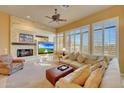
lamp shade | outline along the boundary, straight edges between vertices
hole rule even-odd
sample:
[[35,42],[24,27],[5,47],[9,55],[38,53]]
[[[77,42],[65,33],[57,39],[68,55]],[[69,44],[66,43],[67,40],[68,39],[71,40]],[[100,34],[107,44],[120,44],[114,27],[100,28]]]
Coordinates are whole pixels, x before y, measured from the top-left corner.
[[65,52],[66,50],[66,48],[64,48],[61,50]]

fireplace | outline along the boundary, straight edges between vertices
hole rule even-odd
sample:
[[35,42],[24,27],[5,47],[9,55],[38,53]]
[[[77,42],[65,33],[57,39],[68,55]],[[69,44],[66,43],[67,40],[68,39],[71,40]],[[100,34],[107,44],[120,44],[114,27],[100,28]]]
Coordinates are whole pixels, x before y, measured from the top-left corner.
[[17,57],[24,57],[29,56],[33,56],[33,49],[17,49]]

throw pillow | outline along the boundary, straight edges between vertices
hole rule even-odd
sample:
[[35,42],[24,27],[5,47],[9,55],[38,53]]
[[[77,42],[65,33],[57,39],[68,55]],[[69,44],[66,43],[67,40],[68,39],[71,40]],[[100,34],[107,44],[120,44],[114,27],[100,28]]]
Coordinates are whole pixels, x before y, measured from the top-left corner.
[[102,80],[105,70],[105,69],[106,68],[103,67],[99,68],[92,72],[91,74],[86,81],[84,85],[85,88],[98,88]]
[[78,56],[80,53],[78,52],[76,53],[74,53],[72,54],[70,59],[74,61],[76,61]]
[[73,59],[74,53],[75,52],[73,52],[69,54],[69,58],[70,60]]
[[86,65],[76,70],[73,75],[72,83],[74,83],[82,86],[82,84],[83,86],[86,80],[90,74],[91,70],[90,72],[90,66],[88,65]]
[[79,55],[77,58],[77,60],[79,63],[83,63],[85,61],[86,57],[80,54]]
[[103,65],[100,63],[100,62],[93,65],[90,67],[91,71],[97,70],[96,69],[101,67]]
[[110,61],[110,57],[105,56],[104,59],[104,60],[109,66]]
[[107,62],[103,61],[99,63],[104,67],[105,67],[106,70],[108,68],[108,66]]

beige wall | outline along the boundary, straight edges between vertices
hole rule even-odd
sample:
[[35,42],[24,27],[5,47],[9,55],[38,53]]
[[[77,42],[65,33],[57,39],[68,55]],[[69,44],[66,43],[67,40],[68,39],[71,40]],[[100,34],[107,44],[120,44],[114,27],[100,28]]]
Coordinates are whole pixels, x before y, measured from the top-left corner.
[[10,49],[9,46],[9,40],[10,40],[9,38],[10,34],[9,36],[10,32],[9,34],[10,30],[9,25],[9,15],[8,15],[4,13],[1,13],[0,11],[0,55],[5,54],[9,54]]
[[[113,7],[106,9],[102,11],[96,13],[92,15],[86,17],[82,19],[71,23],[59,28],[57,28],[57,33],[67,31],[72,29],[78,27],[89,24],[91,27],[92,23],[100,21],[114,17],[119,17],[119,35],[118,39],[119,43],[118,48],[119,46],[118,50],[119,48],[118,53],[119,58],[120,70],[123,74],[124,72],[124,6],[113,6]],[[92,36],[91,34],[93,33],[89,34]]]

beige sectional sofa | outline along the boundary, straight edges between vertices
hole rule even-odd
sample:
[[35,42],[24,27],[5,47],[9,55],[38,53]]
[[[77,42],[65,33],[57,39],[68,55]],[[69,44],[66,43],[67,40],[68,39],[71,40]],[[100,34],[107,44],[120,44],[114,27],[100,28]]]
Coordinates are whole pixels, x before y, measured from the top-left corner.
[[[109,64],[107,66],[106,70],[104,71],[104,75],[103,75],[99,85],[100,88],[121,88],[121,82],[120,73],[119,64],[117,58],[112,58],[114,59],[110,60]],[[71,79],[75,76],[72,74],[78,73],[78,71],[75,71],[82,67],[88,64],[90,64],[89,62],[82,62],[82,63],[75,61],[73,61],[68,58],[64,58],[61,62],[65,64],[67,64],[73,66],[75,69],[76,67],[76,70],[68,75],[64,77],[59,79],[56,84],[55,87],[60,88],[81,88],[85,86],[77,84],[73,82],[72,81]],[[96,64],[94,61],[93,63]],[[94,64],[91,64],[91,66],[92,65]]]
[[[85,65],[86,64],[95,64],[97,62],[95,61],[98,57],[99,56],[94,56],[84,55],[82,55],[86,57],[85,58],[84,57],[82,61],[84,62],[78,62],[77,58],[76,60],[74,60],[70,58],[69,57],[69,53],[67,56],[63,57],[61,61],[59,62],[66,64],[67,64],[75,68],[76,69]],[[78,53],[78,55],[79,55],[79,54]],[[77,57],[78,57],[78,56],[77,55]],[[89,58],[90,58],[90,59],[89,60]],[[92,61],[92,62],[91,63],[91,61]]]

